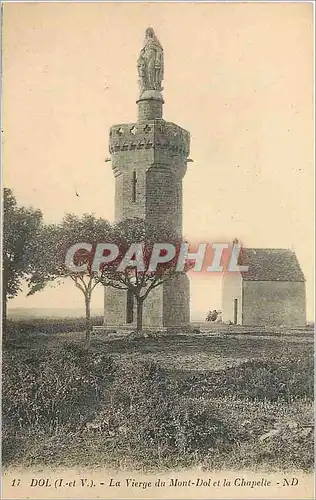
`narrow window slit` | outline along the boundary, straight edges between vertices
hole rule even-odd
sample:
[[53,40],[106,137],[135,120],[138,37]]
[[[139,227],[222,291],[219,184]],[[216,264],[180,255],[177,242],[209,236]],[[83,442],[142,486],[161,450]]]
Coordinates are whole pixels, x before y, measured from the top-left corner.
[[135,204],[136,200],[136,186],[137,182],[136,171],[133,171],[132,188],[132,200]]

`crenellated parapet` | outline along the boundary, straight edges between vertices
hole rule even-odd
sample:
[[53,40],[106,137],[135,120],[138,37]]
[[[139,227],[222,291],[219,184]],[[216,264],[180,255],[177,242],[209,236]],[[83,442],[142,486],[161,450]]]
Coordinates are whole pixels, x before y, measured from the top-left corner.
[[171,154],[178,155],[184,158],[189,157],[190,147],[190,134],[184,129],[173,123],[162,120],[145,121],[146,123],[139,122],[127,124],[120,124],[112,126],[110,130],[109,147],[109,152],[112,154],[122,151],[130,151],[152,149],[157,150],[161,149],[167,151]]

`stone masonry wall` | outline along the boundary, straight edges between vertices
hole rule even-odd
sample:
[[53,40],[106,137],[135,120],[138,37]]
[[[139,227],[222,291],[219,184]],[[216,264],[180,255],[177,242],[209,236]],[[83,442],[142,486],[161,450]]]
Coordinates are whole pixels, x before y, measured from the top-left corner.
[[164,283],[163,288],[163,326],[167,328],[184,328],[188,326],[190,322],[190,287],[189,278],[185,275],[180,275]]
[[166,224],[174,234],[181,236],[182,232],[182,182],[168,166],[158,164],[150,167],[147,172],[146,179],[146,219],[157,226],[161,223]]
[[243,281],[243,325],[269,325],[304,326],[306,322],[305,287],[305,282],[289,282],[267,281]]
[[222,280],[222,300],[223,322],[227,323],[230,322],[234,323],[234,300],[237,299],[237,324],[242,324],[242,309],[243,305],[242,290],[242,279],[240,273],[234,272],[228,272],[224,274]]

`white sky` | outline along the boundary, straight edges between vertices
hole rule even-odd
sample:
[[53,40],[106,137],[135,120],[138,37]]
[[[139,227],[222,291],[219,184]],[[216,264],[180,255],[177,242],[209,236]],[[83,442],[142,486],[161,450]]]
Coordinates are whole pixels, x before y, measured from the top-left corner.
[[[230,241],[236,236],[248,247],[294,247],[306,277],[308,318],[313,318],[313,164],[313,15],[311,3],[253,3],[179,4],[153,3],[67,3],[5,4],[3,24],[3,113],[4,145],[3,160],[5,185],[13,189],[19,203],[40,208],[46,221],[60,220],[66,211],[81,214],[89,211],[112,220],[114,213],[114,180],[110,163],[103,163],[108,154],[108,130],[114,123],[133,122],[137,116],[136,101],[138,94],[136,63],[146,28],[152,26],[165,49],[164,117],[191,132],[191,157],[184,183],[184,234],[194,241]],[[10,302],[11,307],[83,307],[82,297],[72,284],[47,290],[27,299],[22,293]],[[202,278],[191,279],[191,299],[192,317],[211,308],[220,308],[220,279]],[[93,299],[93,307],[102,307],[103,296],[101,288]]]

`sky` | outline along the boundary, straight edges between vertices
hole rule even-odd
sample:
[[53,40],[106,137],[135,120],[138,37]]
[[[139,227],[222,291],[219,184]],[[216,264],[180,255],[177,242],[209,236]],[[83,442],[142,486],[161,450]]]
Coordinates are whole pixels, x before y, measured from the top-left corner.
[[[186,128],[191,134],[191,159],[184,181],[184,235],[194,241],[231,241],[237,237],[246,247],[291,248],[295,250],[306,278],[308,319],[313,319],[314,179],[313,126],[313,8],[312,3],[39,3],[5,3],[3,19],[3,98],[3,184],[12,189],[19,204],[41,208],[46,222],[58,221],[68,212],[77,214],[90,213],[112,220],[114,216],[114,178],[108,158],[108,131],[113,124],[136,121],[138,89],[136,61],[143,43],[145,28],[152,26],[164,48],[165,65],[164,96],[164,118]],[[58,288],[49,288],[27,299],[23,292],[9,302],[9,307],[83,307],[83,298],[70,282]],[[197,273],[191,280],[191,317],[205,316],[208,310],[221,307],[220,277],[200,277]],[[95,309],[103,306],[103,294],[100,288],[95,293],[92,304]]]

